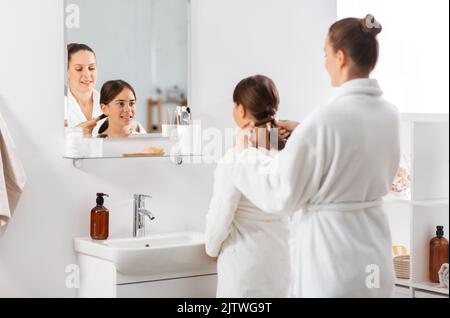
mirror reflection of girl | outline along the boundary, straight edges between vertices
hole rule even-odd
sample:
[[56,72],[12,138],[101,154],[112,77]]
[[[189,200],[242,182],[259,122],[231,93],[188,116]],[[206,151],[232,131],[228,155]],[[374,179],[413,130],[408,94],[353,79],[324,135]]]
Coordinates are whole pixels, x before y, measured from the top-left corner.
[[82,44],[72,43],[67,46],[68,52],[68,70],[67,74],[68,84],[65,108],[65,126],[70,128],[77,127],[83,128],[84,134],[90,136],[97,133],[100,126],[98,123],[102,114],[100,106],[100,94],[94,89],[97,82],[97,64],[95,52],[89,46]]
[[[231,178],[232,161],[235,156],[232,148],[218,164],[215,174],[214,190],[206,220],[206,226],[205,237],[207,254],[218,260],[218,283],[217,298],[248,298],[289,297],[290,281],[289,221],[286,217],[272,215],[268,214],[254,206],[233,184]],[[279,103],[279,97],[277,89],[272,80],[264,76],[255,76],[243,80],[237,86],[234,93],[234,102],[233,117],[238,127],[245,127],[250,122],[259,122],[263,128],[274,125]],[[271,154],[263,147],[260,151]],[[264,140],[264,134],[258,134]]]
[[142,125],[134,120],[136,113],[136,93],[132,86],[126,82],[121,80],[107,81],[103,86],[100,95],[100,102],[102,111],[108,118],[104,123],[99,130],[99,138],[124,138],[129,137],[133,134],[146,133]]

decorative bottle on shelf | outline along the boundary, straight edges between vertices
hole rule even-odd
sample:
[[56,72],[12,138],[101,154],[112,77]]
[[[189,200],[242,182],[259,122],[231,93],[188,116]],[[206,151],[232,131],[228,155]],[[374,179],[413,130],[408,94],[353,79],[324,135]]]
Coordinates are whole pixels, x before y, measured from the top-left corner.
[[448,240],[444,236],[444,226],[437,226],[436,237],[431,240],[430,244],[430,248],[429,269],[430,281],[434,283],[439,283],[439,272],[443,264],[449,262],[449,244]]

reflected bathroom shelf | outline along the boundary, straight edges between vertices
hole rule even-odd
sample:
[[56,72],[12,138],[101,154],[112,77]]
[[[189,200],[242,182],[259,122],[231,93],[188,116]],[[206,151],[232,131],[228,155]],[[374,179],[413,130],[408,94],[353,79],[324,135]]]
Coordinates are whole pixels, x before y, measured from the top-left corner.
[[73,166],[77,168],[81,168],[84,160],[96,161],[97,160],[106,160],[129,159],[148,159],[167,158],[171,159],[174,164],[178,165],[182,165],[185,158],[198,158],[204,156],[200,154],[180,154],[178,155],[164,155],[152,156],[148,155],[134,156],[115,156],[93,157],[85,157],[81,158],[69,157],[64,157],[64,159],[71,160],[73,161]]

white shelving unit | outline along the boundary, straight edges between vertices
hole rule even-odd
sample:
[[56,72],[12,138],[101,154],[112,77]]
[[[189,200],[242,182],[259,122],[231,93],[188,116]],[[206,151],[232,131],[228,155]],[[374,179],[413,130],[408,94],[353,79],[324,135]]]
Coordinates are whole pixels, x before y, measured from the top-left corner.
[[429,298],[449,298],[449,290],[441,288],[429,281],[429,243],[435,235],[437,225],[444,225],[445,237],[449,238],[449,139],[449,115],[443,115],[405,114],[402,119],[402,153],[410,160],[411,186],[411,192],[410,197],[402,197],[390,196],[385,199],[386,206],[392,229],[393,244],[406,246],[411,256],[411,279],[396,279],[396,297]]

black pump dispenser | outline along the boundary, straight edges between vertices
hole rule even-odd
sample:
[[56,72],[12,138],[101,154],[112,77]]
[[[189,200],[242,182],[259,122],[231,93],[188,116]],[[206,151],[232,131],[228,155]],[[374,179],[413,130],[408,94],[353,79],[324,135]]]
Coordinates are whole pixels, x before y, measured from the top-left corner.
[[441,238],[444,236],[444,226],[437,226],[436,236],[440,239]]
[[97,193],[97,200],[96,198],[97,207],[102,207],[104,204],[104,196],[109,197],[109,195],[107,194],[101,193]]

